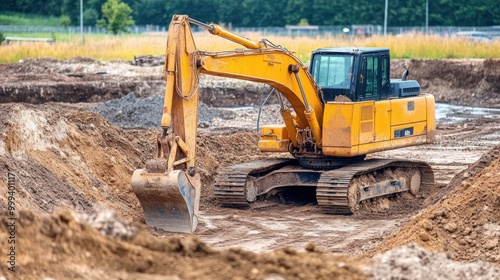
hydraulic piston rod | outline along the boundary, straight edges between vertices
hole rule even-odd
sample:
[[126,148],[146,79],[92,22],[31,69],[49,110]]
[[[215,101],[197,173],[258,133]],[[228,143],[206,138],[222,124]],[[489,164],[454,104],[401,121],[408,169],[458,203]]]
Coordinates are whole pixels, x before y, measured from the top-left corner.
[[199,26],[206,29],[212,34],[217,35],[234,42],[242,45],[250,49],[258,49],[262,48],[265,44],[258,42],[254,42],[248,39],[228,31],[219,26],[215,24],[208,24],[189,18],[189,22]]
[[289,71],[295,75],[301,94],[305,105],[305,109],[304,113],[306,116],[309,125],[317,143],[319,147],[321,147],[322,139],[321,127],[320,126],[317,118],[314,109],[310,106],[305,93],[303,87],[299,74],[299,65],[289,65]]

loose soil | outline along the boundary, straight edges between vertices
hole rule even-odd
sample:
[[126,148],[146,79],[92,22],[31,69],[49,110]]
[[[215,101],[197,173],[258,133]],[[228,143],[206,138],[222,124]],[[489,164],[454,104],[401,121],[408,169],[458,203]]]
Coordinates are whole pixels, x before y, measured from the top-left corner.
[[[18,276],[26,279],[48,277],[55,279],[77,278],[142,279],[167,276],[173,279],[212,279],[216,278],[253,279],[351,279],[405,277],[404,271],[423,271],[432,275],[434,267],[439,267],[440,275],[460,275],[457,279],[479,279],[498,278],[500,226],[498,212],[500,208],[499,118],[500,110],[481,110],[441,105],[437,108],[447,113],[438,119],[436,143],[379,153],[369,156],[424,160],[434,168],[436,187],[424,189],[416,196],[405,194],[389,199],[379,200],[375,208],[365,207],[360,213],[350,216],[325,215],[314,205],[281,205],[245,210],[219,207],[213,196],[213,178],[223,166],[264,158],[287,156],[259,152],[256,144],[259,137],[254,131],[259,108],[212,108],[221,99],[215,94],[202,100],[196,166],[202,178],[201,222],[193,235],[175,234],[145,226],[142,209],[130,187],[131,173],[156,155],[155,140],[159,130],[156,126],[161,110],[161,66],[142,66],[121,62],[100,62],[83,58],[64,61],[49,59],[29,60],[21,63],[1,65],[3,89],[0,100],[11,103],[0,104],[0,173],[4,179],[0,181],[0,209],[7,209],[7,172],[16,174],[16,211],[19,216],[16,237],[19,241]],[[395,73],[402,64],[412,64],[411,78],[422,75],[424,88],[436,94],[436,98],[453,104],[498,107],[498,60],[450,61],[411,61],[395,61]],[[258,105],[263,86],[246,84],[247,88],[224,102],[236,106],[245,101]],[[226,84],[238,91],[237,83],[219,79],[205,79],[204,85],[223,96]],[[279,121],[278,107],[271,102],[265,106],[261,125]],[[471,88],[457,69],[464,65],[479,79],[471,81],[481,85],[481,89]],[[0,247],[8,248],[7,213],[3,212],[0,228]],[[440,83],[433,77],[438,68],[447,75],[439,77],[451,83]],[[3,264],[0,275],[11,279],[12,275]],[[467,98],[471,92],[482,96],[473,100]],[[99,83],[107,90],[97,91]],[[429,251],[448,253],[447,257]],[[455,261],[469,262],[466,267]]]
[[374,251],[384,251],[409,242],[415,242],[424,248],[448,253],[453,259],[467,261],[484,260],[500,265],[500,256],[498,252],[498,246],[500,234],[500,214],[498,210],[500,206],[500,169],[500,146],[497,146],[484,155],[466,170],[456,175],[447,187],[450,191],[437,203],[427,208],[409,222],[399,229],[397,233],[377,247]]
[[[63,279],[367,279],[367,275],[360,269],[364,262],[355,258],[331,254],[317,250],[311,244],[306,252],[300,252],[287,248],[264,254],[258,254],[239,249],[221,250],[212,249],[192,236],[184,238],[157,239],[149,234],[143,225],[133,224],[135,231],[126,239],[118,237],[105,236],[101,233],[103,221],[116,227],[121,223],[112,217],[98,219],[101,223],[81,223],[70,210],[62,210],[50,215],[36,215],[30,211],[21,211],[16,222],[18,230],[16,234],[17,251],[16,272],[7,272],[2,264],[2,273],[10,279],[38,279],[42,278]],[[2,246],[7,248],[7,215],[3,213],[2,218],[0,236]]]
[[[13,63],[0,64],[0,84],[0,103],[13,102],[26,102],[36,104],[48,102],[101,102],[122,97],[132,92],[141,97],[163,94],[165,90],[163,74],[163,57],[151,57],[137,56],[133,62],[115,61],[105,62],[83,57],[61,60],[50,58],[28,59]],[[409,78],[420,82],[423,92],[434,94],[438,102],[469,106],[500,108],[500,59],[461,59],[431,60],[413,59],[409,60],[393,59],[391,63],[391,77],[400,78],[406,68],[411,72]],[[250,106],[258,104],[263,95],[269,94],[270,88],[257,83],[206,76],[201,75],[200,84],[200,101],[214,107],[241,106]],[[271,96],[269,102],[276,103],[276,96]]]

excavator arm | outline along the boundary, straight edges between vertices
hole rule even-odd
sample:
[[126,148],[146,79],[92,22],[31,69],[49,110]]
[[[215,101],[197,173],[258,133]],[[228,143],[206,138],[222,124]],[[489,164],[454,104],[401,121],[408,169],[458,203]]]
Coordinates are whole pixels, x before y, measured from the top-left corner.
[[[314,150],[319,150],[322,141],[321,128],[323,113],[323,102],[320,97],[322,93],[305,67],[292,53],[265,40],[255,42],[225,30],[216,25],[209,25],[190,19],[184,15],[174,15],[169,27],[164,71],[166,86],[163,114],[161,121],[162,133],[157,139],[158,151],[158,158],[148,162],[145,169],[137,169],[132,176],[132,189],[140,201],[145,213],[145,220],[148,225],[175,232],[191,232],[195,230],[198,218],[198,210],[201,182],[195,168],[196,138],[197,130],[199,77],[200,73],[264,83],[273,87],[288,100],[296,114],[292,114],[279,96],[281,111],[290,140],[291,149],[298,149],[306,144],[314,146]],[[192,34],[190,23],[203,27],[213,34],[240,44],[247,48],[221,52],[206,52],[197,49]]]

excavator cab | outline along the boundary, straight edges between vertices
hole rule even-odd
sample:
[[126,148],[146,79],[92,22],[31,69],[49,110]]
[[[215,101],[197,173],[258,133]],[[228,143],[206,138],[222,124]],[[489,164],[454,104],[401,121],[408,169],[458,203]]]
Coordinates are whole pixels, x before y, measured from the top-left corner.
[[348,98],[352,101],[377,100],[387,99],[389,97],[390,85],[389,49],[379,48],[324,48],[316,50],[312,54],[310,72],[315,80],[321,88],[326,102],[333,102],[337,96],[344,96]]

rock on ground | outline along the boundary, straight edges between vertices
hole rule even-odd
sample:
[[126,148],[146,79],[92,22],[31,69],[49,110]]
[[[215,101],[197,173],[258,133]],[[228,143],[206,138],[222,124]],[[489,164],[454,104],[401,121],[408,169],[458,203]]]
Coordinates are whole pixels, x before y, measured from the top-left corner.
[[464,263],[451,260],[446,254],[427,251],[413,243],[406,246],[398,247],[373,258],[374,264],[366,268],[372,275],[371,279],[376,280],[408,279],[451,280],[466,280],[470,279],[481,280],[500,279],[500,270],[490,263],[479,261],[468,263]]

